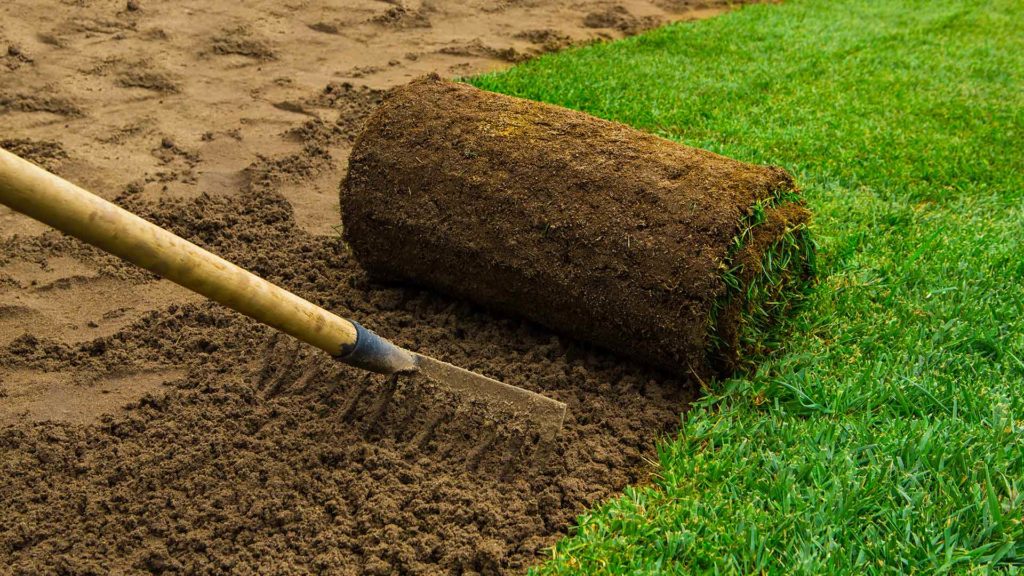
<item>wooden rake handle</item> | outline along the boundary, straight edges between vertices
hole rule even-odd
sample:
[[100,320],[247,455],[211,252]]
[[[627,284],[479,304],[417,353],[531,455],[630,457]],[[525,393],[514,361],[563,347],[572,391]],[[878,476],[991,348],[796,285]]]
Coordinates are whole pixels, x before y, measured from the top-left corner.
[[354,322],[340,317],[261,278],[5,150],[0,147],[0,202],[15,210],[154,273],[322,350],[342,361],[361,368],[386,374],[415,370],[415,355],[394,345]]

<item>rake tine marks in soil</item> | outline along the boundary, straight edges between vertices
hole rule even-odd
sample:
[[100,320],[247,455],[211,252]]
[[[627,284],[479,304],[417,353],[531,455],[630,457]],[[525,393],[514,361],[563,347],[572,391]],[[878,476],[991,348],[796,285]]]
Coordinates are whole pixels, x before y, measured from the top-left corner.
[[496,417],[485,402],[467,400],[424,379],[366,375],[350,388],[343,390],[334,383],[344,381],[317,361],[303,370],[299,378],[286,379],[294,383],[287,387],[290,394],[302,395],[302,389],[325,386],[331,396],[336,392],[340,408],[322,413],[324,418],[332,418],[365,439],[373,441],[383,440],[393,444],[408,461],[416,460],[425,456],[471,471],[487,470],[497,476],[509,476],[526,465],[537,465],[536,456],[545,454],[543,446],[524,417],[502,415]]
[[280,364],[274,361],[276,355],[273,353],[283,336],[278,332],[274,332],[267,340],[263,347],[261,366],[256,376],[256,388],[261,391],[264,390],[270,377],[277,373],[280,368]]
[[438,425],[443,421],[451,417],[449,413],[442,408],[432,408],[428,414],[426,422],[408,443],[407,455],[411,455],[423,452],[429,443],[435,436]]
[[542,466],[548,455],[557,449],[557,442],[542,442],[528,414],[494,409],[491,404],[472,395],[465,395],[442,386],[427,377],[361,374],[353,378],[349,369],[319,354],[307,354],[293,339],[272,334],[265,340],[262,357],[252,379],[263,398],[285,403],[292,399],[305,398],[319,405],[318,415],[335,422],[368,441],[384,441],[396,447],[403,458],[411,461],[426,456],[472,472],[485,470],[497,477],[510,477],[525,467]]
[[398,376],[394,375],[387,378],[383,386],[383,390],[377,393],[367,412],[367,417],[363,420],[367,425],[367,429],[379,434],[387,435],[389,431],[387,426],[382,423],[385,418],[389,405],[391,405],[397,385]]
[[466,458],[466,466],[469,471],[476,471],[480,464],[485,452],[493,448],[497,435],[493,424],[489,422],[485,429],[481,431],[477,444],[471,450]]
[[392,398],[392,403],[389,407],[388,419],[393,435],[398,441],[413,447],[425,444],[432,438],[437,425],[445,416],[445,407],[438,407],[424,387],[413,385],[407,385],[396,388],[396,393]]
[[365,375],[360,379],[360,383],[355,386],[353,392],[340,412],[340,418],[344,421],[350,423],[354,421],[357,408],[361,400],[373,382],[373,377],[369,375]]
[[390,437],[399,443],[416,436],[418,432],[410,432],[410,428],[417,428],[419,423],[416,413],[421,410],[423,405],[430,405],[430,401],[414,388],[410,391],[408,386],[403,386],[398,376],[391,376],[381,380],[380,376],[366,375],[359,384],[347,393],[349,396],[339,414],[341,419],[349,425],[359,428],[366,437]]
[[[522,435],[518,435],[512,437],[509,441],[509,446],[505,447],[507,456],[500,467],[501,469],[497,476],[503,481],[507,481],[511,479],[517,471],[522,470],[524,459],[519,457],[526,450],[526,436]],[[534,458],[544,453],[542,451],[538,451]],[[534,464],[535,466],[544,460],[538,459]]]
[[292,370],[300,354],[299,345],[289,339],[276,334],[270,344],[271,350],[266,356],[266,362],[259,376],[259,388],[265,397],[271,398],[279,394],[285,388]]
[[315,357],[310,359],[308,365],[291,387],[296,393],[303,393],[307,391],[312,383],[322,374],[322,365]]

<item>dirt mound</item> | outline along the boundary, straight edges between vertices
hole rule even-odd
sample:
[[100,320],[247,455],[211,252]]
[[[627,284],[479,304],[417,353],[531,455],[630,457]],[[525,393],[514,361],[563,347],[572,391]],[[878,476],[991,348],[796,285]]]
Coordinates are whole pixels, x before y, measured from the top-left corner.
[[422,6],[418,8],[412,8],[401,4],[391,7],[381,14],[375,16],[370,20],[377,24],[391,28],[399,29],[412,28],[428,28],[432,25],[426,8]]
[[165,74],[159,72],[144,70],[127,70],[117,78],[118,85],[128,88],[139,88],[165,94],[171,94],[179,91],[174,81]]
[[79,117],[84,115],[80,107],[63,97],[21,93],[0,93],[0,114],[7,112],[43,112],[66,117]]
[[60,163],[70,157],[59,142],[46,140],[40,141],[24,138],[0,139],[0,147],[42,166],[51,171],[56,170]]
[[384,94],[384,90],[371,89],[365,86],[355,86],[348,82],[332,82],[325,87],[322,92],[315,97],[307,100],[306,106],[325,108],[339,111],[335,125],[346,144],[351,144],[361,129],[366,119],[379,104]]
[[222,31],[211,40],[210,50],[213,54],[222,55],[236,55],[265,61],[275,59],[275,53],[267,41],[255,37],[250,29],[246,27],[238,27]]
[[572,38],[556,29],[548,28],[526,30],[518,33],[514,37],[521,40],[525,40],[539,46],[541,52],[546,52],[555,51],[566,47],[572,44]]
[[[686,146],[575,111],[480,90],[432,76],[393,90],[367,124],[353,151],[341,194],[346,236],[360,262],[382,277],[414,282],[532,319],[556,330],[675,372],[710,377],[714,354],[738,359],[735,336],[722,341],[726,348],[712,345],[712,331],[741,334],[741,314],[714,316],[730,285],[723,277],[734,266],[731,250],[757,207],[778,222],[746,262],[739,291],[746,294],[764,254],[792,228],[803,226],[809,215],[799,204],[792,178],[781,168],[752,165]],[[802,270],[802,259],[793,258],[790,267]]]
[[519,51],[512,47],[500,49],[484,44],[478,37],[469,42],[463,43],[457,43],[440,49],[438,52],[442,54],[457,56],[462,56],[485,57],[494,58],[512,63],[520,62],[528,59],[530,55]]
[[614,29],[626,34],[635,34],[655,27],[663,23],[658,17],[637,17],[632,14],[624,6],[613,6],[601,11],[590,12],[584,17],[583,24],[589,28],[605,28]]

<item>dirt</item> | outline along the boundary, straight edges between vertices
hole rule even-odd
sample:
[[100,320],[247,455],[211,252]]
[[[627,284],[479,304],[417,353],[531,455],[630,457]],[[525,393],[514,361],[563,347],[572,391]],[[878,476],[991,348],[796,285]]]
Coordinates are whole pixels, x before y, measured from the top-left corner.
[[597,28],[614,29],[626,34],[634,34],[657,25],[659,21],[657,16],[635,17],[629,10],[622,6],[613,6],[602,10],[588,13],[583,20],[584,26],[591,28]]
[[563,438],[550,448],[523,447],[520,428],[501,428],[418,380],[391,381],[346,368],[163,281],[0,207],[0,564],[9,573],[208,572],[325,573],[517,573],[536,561],[584,509],[649,476],[657,436],[671,433],[692,393],[685,383],[521,321],[430,292],[370,282],[340,240],[337,190],[358,128],[388,88],[434,70],[448,76],[491,70],[536,53],[628,32],[616,25],[588,28],[587,15],[622,6],[632,17],[650,23],[714,15],[722,8],[645,2],[384,2],[220,3],[160,1],[14,2],[0,4],[0,144],[336,312],[351,316],[404,345],[567,402],[570,410]]
[[[645,480],[653,441],[672,430],[692,392],[685,384],[560,338],[528,323],[489,314],[470,305],[428,292],[371,283],[337,237],[313,236],[297,227],[286,199],[261,183],[255,167],[249,190],[238,197],[148,202],[124,199],[126,206],[336,312],[358,318],[404,345],[567,402],[570,413],[560,441],[546,450],[524,450],[516,431],[473,419],[474,412],[418,381],[391,381],[340,365],[212,304],[196,303],[157,310],[112,335],[72,345],[50,338],[19,336],[0,351],[0,365],[17,373],[105,374],[175,369],[186,373],[160,393],[150,392],[124,413],[106,416],[94,426],[40,420],[35,415],[11,422],[1,431],[0,496],[8,512],[0,519],[0,554],[15,573],[54,571],[89,573],[129,570],[238,571],[362,573],[496,573],[521,571],[572,524],[574,516],[627,484]],[[105,386],[86,380],[73,384],[78,394]],[[19,391],[4,379],[8,397]],[[18,251],[18,239],[4,247]]]
[[[714,305],[727,293],[722,271],[727,268],[730,249],[754,203],[796,188],[784,169],[747,164],[571,110],[489,92],[431,76],[392,90],[371,118],[355,146],[341,193],[344,233],[358,260],[381,278],[413,282],[541,323],[555,330],[676,373],[707,378],[713,373],[707,325]],[[787,204],[787,215],[752,255],[757,260],[786,230],[807,220],[807,210]]]

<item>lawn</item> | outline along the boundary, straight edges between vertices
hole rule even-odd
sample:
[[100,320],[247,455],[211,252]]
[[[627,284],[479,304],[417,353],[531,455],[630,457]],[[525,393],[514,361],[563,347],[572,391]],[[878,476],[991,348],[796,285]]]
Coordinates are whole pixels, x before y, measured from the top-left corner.
[[472,79],[480,87],[575,108],[742,160],[784,166],[795,175],[815,216],[812,230],[819,243],[819,285],[806,304],[790,319],[785,346],[762,360],[755,375],[709,384],[705,399],[683,416],[678,436],[659,440],[660,468],[652,485],[634,488],[579,519],[579,528],[559,543],[537,573],[631,574],[700,572],[745,573],[944,573],[1024,564],[1024,388],[1024,115],[1024,1],[791,0],[779,5],[751,6],[712,20],[675,25],[624,41],[598,44],[538,59],[502,73]]

